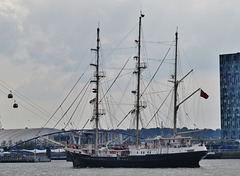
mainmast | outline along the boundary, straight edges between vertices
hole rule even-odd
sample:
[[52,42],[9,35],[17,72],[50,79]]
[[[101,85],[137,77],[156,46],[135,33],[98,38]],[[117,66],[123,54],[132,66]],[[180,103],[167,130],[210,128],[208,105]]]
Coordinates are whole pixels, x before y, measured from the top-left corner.
[[176,32],[175,35],[175,66],[174,81],[174,123],[173,134],[175,138],[177,134],[177,126],[176,128],[177,120],[177,113],[178,109],[177,100],[177,90],[178,86],[177,73],[177,55],[178,57],[177,53],[178,37],[178,32]]
[[137,82],[136,99],[136,146],[140,145],[139,144],[139,127],[140,111],[140,80],[141,72],[141,68],[144,68],[141,65],[141,20],[143,16],[144,18],[144,16],[142,13],[139,18],[139,37],[137,41],[136,41],[138,44],[138,56],[134,57],[137,59],[137,66],[136,64],[137,69],[136,74],[137,72]]

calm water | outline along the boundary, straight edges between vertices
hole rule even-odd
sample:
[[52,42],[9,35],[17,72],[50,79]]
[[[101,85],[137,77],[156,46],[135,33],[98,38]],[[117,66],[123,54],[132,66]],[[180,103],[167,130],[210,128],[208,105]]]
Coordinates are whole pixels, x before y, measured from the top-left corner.
[[240,176],[240,160],[203,160],[200,162],[201,168],[188,168],[166,169],[127,169],[121,168],[113,169],[99,168],[95,168],[73,169],[71,162],[61,161],[54,161],[47,163],[0,163],[0,176],[12,176],[16,175],[27,176],[39,176],[43,175],[50,176],[54,175],[61,176],[124,176],[157,176],[161,175],[162,176],[169,176],[173,175],[178,176],[197,176],[195,175],[204,176]]

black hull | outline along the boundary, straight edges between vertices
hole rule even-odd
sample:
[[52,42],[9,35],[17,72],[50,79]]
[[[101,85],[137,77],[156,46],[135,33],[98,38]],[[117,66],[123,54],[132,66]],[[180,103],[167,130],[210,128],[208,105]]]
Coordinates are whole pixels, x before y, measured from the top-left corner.
[[89,167],[94,167],[115,168],[167,168],[186,167],[193,168],[200,167],[199,162],[200,160],[206,156],[207,152],[208,151],[201,151],[197,152],[189,152],[185,153],[169,154],[160,154],[152,155],[138,156],[116,157],[93,157],[93,156],[76,153],[69,152],[72,158],[74,168],[78,167],[82,168]]

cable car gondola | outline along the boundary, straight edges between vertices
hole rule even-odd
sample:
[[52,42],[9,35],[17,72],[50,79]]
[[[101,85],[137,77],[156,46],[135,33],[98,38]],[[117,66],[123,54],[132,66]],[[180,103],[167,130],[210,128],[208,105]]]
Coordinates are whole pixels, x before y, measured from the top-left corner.
[[9,100],[10,99],[13,98],[13,95],[11,90],[9,94],[8,95]]
[[13,108],[18,108],[18,103],[17,105],[16,100],[13,105]]

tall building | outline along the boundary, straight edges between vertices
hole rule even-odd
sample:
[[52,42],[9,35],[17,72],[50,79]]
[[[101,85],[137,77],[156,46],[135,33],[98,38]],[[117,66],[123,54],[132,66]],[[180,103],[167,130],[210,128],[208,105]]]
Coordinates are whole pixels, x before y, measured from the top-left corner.
[[221,119],[222,139],[240,139],[240,53],[234,53],[232,54],[224,54],[220,55],[220,87],[221,107]]

